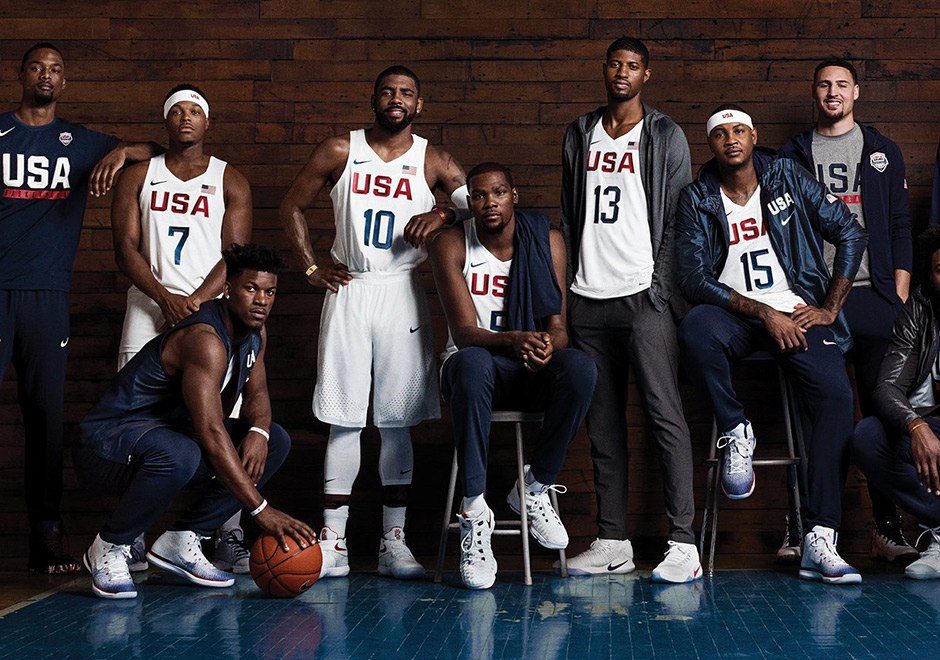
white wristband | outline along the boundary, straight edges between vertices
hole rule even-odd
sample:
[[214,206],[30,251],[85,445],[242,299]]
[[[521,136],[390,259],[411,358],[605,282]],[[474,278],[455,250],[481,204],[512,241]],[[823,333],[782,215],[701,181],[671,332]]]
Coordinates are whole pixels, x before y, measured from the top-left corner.
[[256,426],[252,426],[248,432],[255,432],[261,435],[268,441],[270,441],[270,435],[268,431]]
[[265,498],[257,508],[250,512],[250,516],[255,517],[265,509],[269,504]]

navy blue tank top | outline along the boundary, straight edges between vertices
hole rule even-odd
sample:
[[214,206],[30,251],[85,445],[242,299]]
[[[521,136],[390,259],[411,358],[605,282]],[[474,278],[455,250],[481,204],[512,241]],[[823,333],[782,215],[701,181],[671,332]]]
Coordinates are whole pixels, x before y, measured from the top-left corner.
[[96,454],[105,459],[120,462],[130,462],[133,448],[144,434],[155,428],[170,428],[190,436],[194,435],[193,421],[183,399],[181,375],[170,377],[163,368],[162,351],[166,338],[178,330],[197,324],[206,324],[213,328],[224,344],[231,375],[227,384],[219,383],[220,392],[224,389],[223,412],[227,417],[250,374],[260,351],[261,333],[253,332],[242,343],[233,347],[225,323],[224,311],[220,299],[203,303],[199,311],[182,320],[171,329],[148,342],[141,350],[113,379],[99,401],[80,423],[81,443],[92,443]]

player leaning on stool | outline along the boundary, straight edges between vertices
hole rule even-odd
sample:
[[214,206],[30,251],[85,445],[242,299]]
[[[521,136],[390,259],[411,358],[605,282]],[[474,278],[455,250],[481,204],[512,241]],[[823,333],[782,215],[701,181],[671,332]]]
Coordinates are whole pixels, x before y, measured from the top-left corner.
[[[273,249],[252,245],[234,246],[224,254],[226,269],[223,300],[211,300],[149,343],[121,370],[80,425],[81,435],[75,450],[75,469],[81,483],[90,490],[121,496],[116,509],[85,554],[84,562],[92,576],[92,592],[104,598],[134,598],[137,592],[127,566],[132,542],[161,515],[178,491],[190,484],[205,486],[201,496],[153,544],[147,554],[149,561],[204,587],[228,587],[234,583],[233,576],[214,567],[203,555],[200,542],[242,507],[250,511],[261,528],[281,539],[288,533],[303,547],[316,540],[312,529],[270,506],[258,491],[283,464],[291,442],[283,428],[272,422],[264,362],[266,339],[264,324],[272,307],[282,260]],[[240,394],[244,396],[240,420],[228,419]]]
[[[855,68],[846,60],[837,59],[820,62],[814,71],[813,96],[817,119],[815,126],[793,137],[780,151],[780,155],[798,161],[834,194],[843,200],[869,234],[869,241],[853,284],[842,310],[852,336],[853,345],[847,356],[853,363],[859,403],[863,416],[874,415],[872,399],[880,366],[890,339],[894,320],[908,296],[912,256],[911,220],[908,208],[905,162],[899,146],[870,126],[856,122],[853,108],[860,92]],[[891,499],[877,491],[869,480],[868,486],[873,515],[871,555],[907,564],[918,555],[903,536],[901,519]],[[798,561],[801,541],[790,533],[796,528],[795,503],[790,501],[790,519],[786,539],[777,554],[779,561]],[[826,243],[824,255],[831,270],[836,248]]]
[[30,526],[28,569],[51,573],[78,573],[80,566],[62,547],[59,517],[62,488],[61,459],[64,390],[69,329],[68,295],[89,187],[95,196],[107,193],[123,163],[143,160],[159,152],[159,146],[151,143],[131,144],[56,117],[56,102],[66,88],[65,67],[60,51],[51,43],[35,43],[23,56],[18,78],[22,86],[21,105],[14,111],[0,115],[0,147],[2,171],[0,186],[0,381],[11,360],[16,368],[25,435],[25,493]]
[[[758,350],[769,350],[793,384],[810,429],[807,445],[809,533],[805,535],[800,577],[832,583],[858,583],[862,577],[837,554],[835,537],[840,523],[844,462],[853,427],[853,401],[842,352],[852,345],[840,307],[849,291],[866,243],[866,234],[843,203],[792,160],[777,157],[771,150],[755,150],[758,135],[750,116],[736,105],[719,106],[707,122],[708,144],[715,157],[703,166],[696,180],[681,192],[677,217],[678,278],[684,295],[693,307],[679,328],[682,362],[713,407],[719,432],[719,447],[726,447],[720,468],[722,489],[730,498],[747,498],[755,488],[752,458],[756,440],[731,383],[731,362]],[[823,240],[837,246],[831,278],[823,256]]]
[[[405,543],[404,531],[408,486],[412,483],[414,459],[409,427],[439,415],[440,409],[433,346],[433,330],[417,268],[428,257],[423,243],[430,232],[455,218],[456,209],[435,208],[434,189],[453,197],[458,207],[466,204],[464,171],[448,153],[412,132],[411,124],[424,107],[418,77],[406,67],[392,66],[381,72],[375,81],[371,105],[375,118],[373,126],[320,142],[292,184],[280,208],[280,218],[310,284],[326,290],[321,321],[313,411],[318,419],[331,425],[324,466],[324,526],[320,536],[324,562],[321,577],[341,577],[349,573],[346,533],[352,489],[360,467],[360,434],[366,423],[371,385],[373,390],[373,421],[382,436],[378,470],[383,484],[383,531],[379,544],[378,574],[407,580],[426,574]],[[329,183],[336,230],[331,255],[333,262],[316,264],[304,211]]]
[[[163,114],[169,151],[127,169],[116,184],[111,212],[115,257],[120,270],[133,282],[127,293],[127,305],[118,357],[119,370],[153,337],[199,309],[201,304],[220,296],[225,278],[225,265],[220,252],[234,244],[249,243],[252,224],[250,187],[245,177],[227,163],[203,153],[204,140],[210,125],[208,100],[199,88],[188,84],[172,88],[163,101]],[[223,525],[217,536],[214,561],[220,569],[247,574],[249,553],[244,544],[239,512]],[[146,570],[144,534],[132,544],[131,571]]]
[[562,222],[568,250],[569,318],[573,345],[587,353],[597,365],[598,383],[585,421],[591,446],[598,510],[598,537],[588,549],[567,561],[572,575],[629,573],[635,570],[634,553],[627,526],[628,472],[627,396],[629,373],[633,371],[651,438],[658,447],[669,530],[666,555],[650,576],[656,581],[685,582],[701,578],[701,567],[692,529],[694,514],[692,448],[678,388],[679,351],[675,328],[685,309],[675,278],[674,220],[679,192],[692,179],[688,144],[682,130],[664,114],[642,103],[642,91],[649,77],[649,51],[641,41],[624,36],[609,45],[603,67],[608,104],[577,119],[566,130],[563,155]]
[[873,400],[878,417],[867,417],[857,425],[852,443],[852,458],[868,479],[902,509],[914,515],[931,540],[919,559],[905,567],[905,575],[917,579],[940,579],[940,428],[940,286],[940,226],[931,226],[917,241],[918,258],[917,271],[922,281],[915,289],[896,320],[893,335],[880,370]]
[[[585,353],[568,347],[562,284],[565,280],[565,252],[563,238],[544,215],[515,212],[518,195],[508,169],[496,163],[483,163],[468,174],[469,204],[474,217],[437,235],[431,248],[433,274],[448,324],[449,336],[441,378],[444,399],[450,406],[464,495],[458,517],[461,528],[460,576],[469,589],[486,589],[494,584],[497,568],[490,542],[494,526],[493,514],[484,500],[491,415],[493,408],[544,412],[544,420],[530,466],[525,467],[525,504],[532,536],[547,549],[562,549],[568,545],[568,534],[550,503],[548,492],[563,463],[567,449],[588,409],[596,379],[596,367]],[[517,483],[506,499],[515,512],[520,511]]]

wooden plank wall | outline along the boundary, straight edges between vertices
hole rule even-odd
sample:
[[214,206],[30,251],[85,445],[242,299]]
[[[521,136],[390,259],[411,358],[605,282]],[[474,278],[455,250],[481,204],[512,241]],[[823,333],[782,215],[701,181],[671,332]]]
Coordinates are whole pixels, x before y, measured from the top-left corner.
[[[0,2],[0,95],[11,110],[21,95],[15,76],[24,49],[38,40],[54,40],[65,52],[69,84],[58,114],[129,139],[164,140],[159,111],[164,94],[175,84],[192,81],[204,89],[212,103],[211,152],[235,165],[251,181],[255,203],[255,240],[287,249],[275,212],[284,192],[317,141],[371,122],[368,100],[375,74],[392,62],[411,65],[423,79],[425,110],[416,130],[447,149],[467,168],[486,158],[512,166],[525,204],[558,216],[560,146],[566,123],[604,101],[600,67],[607,45],[619,35],[641,36],[651,48],[653,73],[645,98],[685,127],[696,168],[707,158],[702,122],[718,102],[743,102],[758,121],[762,143],[777,146],[813,120],[809,80],[818,59],[839,55],[856,61],[862,80],[857,115],[901,144],[908,170],[912,211],[919,225],[926,221],[940,109],[939,8],[926,0],[782,0],[768,5],[747,0],[665,0],[655,3],[574,0],[538,1],[369,0],[209,0],[140,3],[102,0]],[[269,377],[276,418],[291,431],[295,446],[292,458],[267,493],[272,502],[319,525],[325,426],[312,419],[309,403],[315,376],[316,340],[322,295],[308,288],[295,268],[284,275],[270,333]],[[112,254],[107,200],[89,201],[71,300],[73,329],[67,389],[67,439],[113,373],[128,281],[117,273]],[[434,554],[451,449],[448,418],[414,429],[417,465],[408,536],[419,555]],[[0,568],[22,566],[25,550],[22,487],[23,437],[14,384],[8,381],[0,391]],[[651,559],[662,553],[665,528],[657,457],[643,430],[642,410],[631,403],[630,525],[639,556]],[[771,553],[779,543],[785,506],[782,472],[761,472],[757,494],[724,516],[722,547],[726,553]],[[578,552],[594,535],[589,448],[583,431],[574,442],[560,480],[571,489],[561,504]],[[376,431],[364,431],[363,466],[354,499],[350,541],[354,556],[372,557],[379,525]],[[67,458],[65,518],[76,552],[91,538],[111,504],[78,489]],[[768,374],[750,370],[741,376],[765,454],[781,433],[776,390]],[[868,551],[867,497],[855,470],[850,474],[841,547],[851,552]],[[511,482],[510,434],[502,429],[495,436],[492,501],[499,502]],[[708,413],[689,386],[683,390],[697,457],[703,457],[710,424]],[[310,216],[317,249],[325,256],[331,241],[331,215],[325,193]],[[441,347],[446,333],[430,276],[424,272]],[[697,499],[701,502],[704,471],[696,471]]]

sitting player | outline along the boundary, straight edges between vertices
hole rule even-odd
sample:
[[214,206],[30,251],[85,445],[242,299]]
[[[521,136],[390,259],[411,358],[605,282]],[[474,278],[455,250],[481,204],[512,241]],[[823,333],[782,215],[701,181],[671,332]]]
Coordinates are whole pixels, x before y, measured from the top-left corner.
[[468,174],[469,201],[473,217],[437,236],[431,248],[433,272],[449,327],[449,336],[442,373],[442,392],[451,409],[458,460],[464,493],[459,518],[461,529],[460,576],[468,589],[487,589],[495,582],[497,566],[490,545],[495,519],[484,498],[491,414],[493,409],[516,409],[544,412],[544,421],[531,463],[525,467],[525,502],[521,504],[517,484],[506,499],[517,513],[525,505],[532,536],[546,548],[561,549],[568,545],[568,533],[551,505],[548,493],[563,463],[567,449],[588,409],[596,380],[596,366],[584,352],[567,348],[564,291],[558,284],[565,282],[565,246],[560,232],[551,228],[547,217],[515,212],[518,196],[508,169],[495,163],[483,163]]
[[[269,506],[258,491],[284,463],[291,441],[283,428],[272,422],[264,364],[266,340],[264,325],[272,307],[282,260],[273,249],[252,245],[234,246],[224,254],[227,273],[223,300],[212,300],[149,343],[121,370],[81,424],[81,437],[76,448],[75,469],[81,483],[91,490],[121,496],[116,509],[85,554],[83,563],[92,575],[92,591],[102,598],[132,598],[138,595],[127,566],[131,543],[157,520],[179,490],[190,484],[206,485],[202,494],[152,546],[147,555],[148,561],[204,587],[228,587],[234,583],[233,576],[214,567],[202,554],[200,541],[244,506],[263,530],[283,540],[285,535],[293,536],[303,548],[317,538],[308,526]],[[245,396],[240,420],[228,419],[234,405],[240,394]]]

